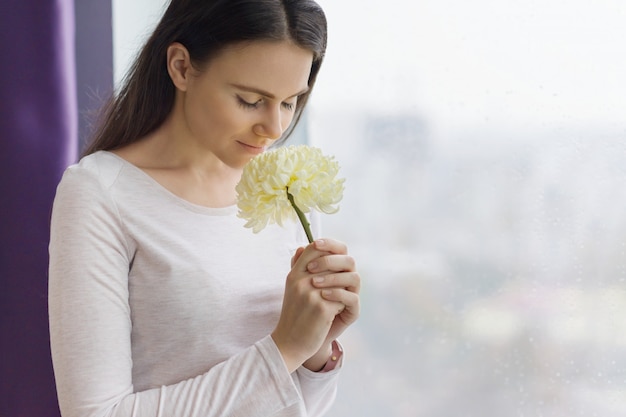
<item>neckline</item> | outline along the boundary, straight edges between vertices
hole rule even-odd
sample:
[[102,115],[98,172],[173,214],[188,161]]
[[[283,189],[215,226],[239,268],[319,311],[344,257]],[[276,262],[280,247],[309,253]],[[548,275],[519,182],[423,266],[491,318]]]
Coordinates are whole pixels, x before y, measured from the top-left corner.
[[238,208],[236,204],[223,207],[213,207],[205,206],[193,203],[175,194],[160,183],[154,178],[142,169],[116,154],[109,151],[104,150],[96,152],[111,157],[121,163],[125,167],[129,168],[133,172],[142,177],[142,179],[146,181],[158,192],[179,205],[181,205],[194,212],[215,215],[229,215],[236,213]]

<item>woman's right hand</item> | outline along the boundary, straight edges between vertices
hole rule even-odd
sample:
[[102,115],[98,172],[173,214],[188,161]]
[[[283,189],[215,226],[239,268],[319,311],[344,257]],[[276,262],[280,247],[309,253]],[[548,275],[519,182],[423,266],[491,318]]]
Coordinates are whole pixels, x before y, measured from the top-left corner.
[[[308,359],[323,350],[336,317],[345,310],[352,310],[358,316],[359,305],[358,294],[359,280],[354,261],[347,253],[347,248],[343,243],[330,239],[319,239],[304,248],[298,249],[292,260],[292,268],[287,277],[281,315],[272,337],[282,355],[290,374]],[[345,286],[351,289],[358,288],[355,293],[341,287],[340,292],[345,292],[345,296],[329,300],[322,295],[322,290],[314,285],[312,277],[331,274],[335,278],[341,276],[341,281],[352,283]],[[311,273],[310,266],[313,261],[318,264],[326,264],[322,273]],[[332,256],[332,262],[319,262],[319,258]]]

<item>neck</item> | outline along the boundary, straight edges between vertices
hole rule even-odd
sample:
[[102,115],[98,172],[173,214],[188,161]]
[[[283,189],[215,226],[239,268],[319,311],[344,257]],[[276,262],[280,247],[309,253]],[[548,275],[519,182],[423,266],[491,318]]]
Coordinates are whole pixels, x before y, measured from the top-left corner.
[[164,187],[174,194],[192,203],[210,207],[225,207],[235,204],[236,200],[235,188],[241,177],[242,169],[230,167],[221,161],[211,153],[196,146],[190,141],[182,140],[172,120],[168,120],[155,132],[135,143],[114,152],[120,156],[144,171]]

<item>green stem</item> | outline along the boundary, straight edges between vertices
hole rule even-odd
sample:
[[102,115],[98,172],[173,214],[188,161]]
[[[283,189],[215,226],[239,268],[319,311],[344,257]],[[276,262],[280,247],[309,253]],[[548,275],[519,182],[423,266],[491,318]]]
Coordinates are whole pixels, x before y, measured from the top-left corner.
[[313,243],[313,237],[310,228],[310,224],[307,219],[303,212],[299,209],[295,203],[293,196],[289,192],[287,186],[287,196],[299,219],[303,227],[307,237],[309,243]]

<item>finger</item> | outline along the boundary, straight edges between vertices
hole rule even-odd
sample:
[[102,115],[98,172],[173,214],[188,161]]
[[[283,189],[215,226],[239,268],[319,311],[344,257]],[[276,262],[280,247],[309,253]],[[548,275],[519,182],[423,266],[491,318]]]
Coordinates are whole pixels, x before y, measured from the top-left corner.
[[341,312],[348,312],[355,315],[358,315],[360,308],[360,298],[357,293],[352,292],[342,289],[332,288],[334,289],[325,289],[321,291],[321,295],[325,300],[337,303],[342,303],[345,307]]
[[307,264],[307,270],[312,273],[335,272],[341,272],[356,271],[356,265],[355,261],[351,256],[345,255],[327,255],[315,259]]
[[[325,239],[318,239],[307,246],[292,266],[292,269],[301,272],[309,272],[308,268],[308,264],[320,257],[333,254],[347,256],[347,246],[343,243],[333,239],[323,238]],[[344,269],[338,268],[339,272]],[[352,263],[355,262],[350,258]],[[355,267],[352,264],[352,269]]]
[[311,262],[320,257],[331,254],[329,252],[318,249],[315,241],[307,246],[303,250],[293,264],[291,269],[301,272],[308,272],[307,265]]
[[343,288],[351,292],[360,293],[361,283],[360,275],[356,272],[344,272],[335,274],[317,275],[311,278],[313,286],[323,289],[326,288]]
[[291,266],[293,269],[293,267],[304,251],[306,249],[303,247],[299,247],[296,251],[291,260]]
[[346,305],[340,302],[329,302],[329,300],[325,300],[329,305],[328,307],[329,317],[331,321],[335,318],[334,317],[342,313],[346,310]]
[[342,242],[333,239],[327,238],[318,239],[313,242],[314,247],[320,251],[324,251],[336,254],[347,254],[347,246]]

